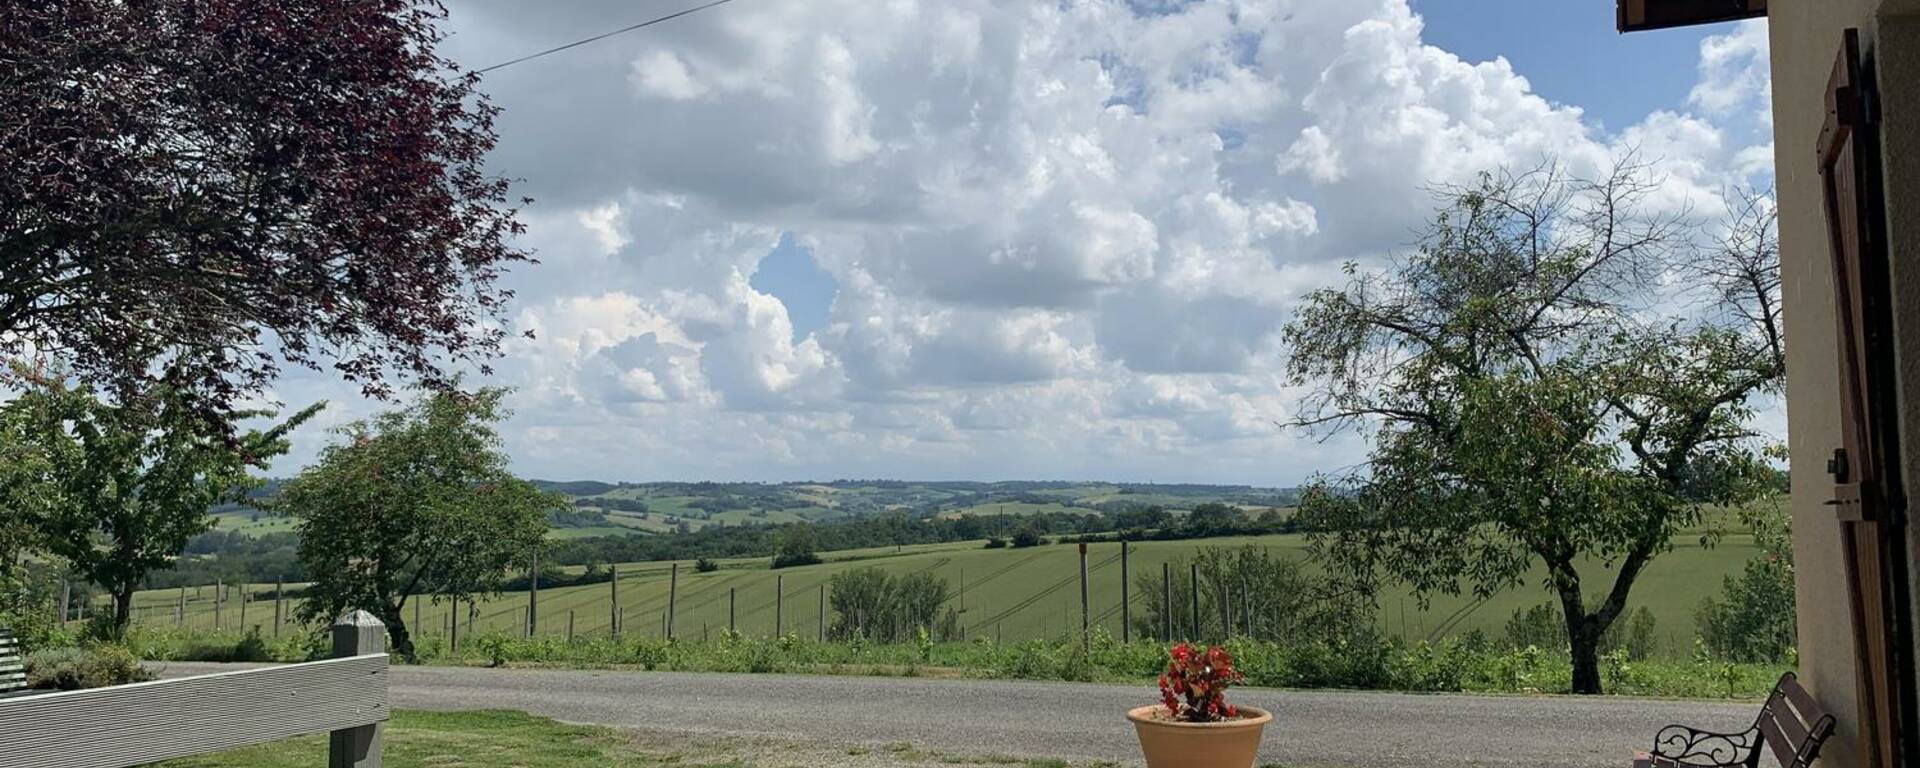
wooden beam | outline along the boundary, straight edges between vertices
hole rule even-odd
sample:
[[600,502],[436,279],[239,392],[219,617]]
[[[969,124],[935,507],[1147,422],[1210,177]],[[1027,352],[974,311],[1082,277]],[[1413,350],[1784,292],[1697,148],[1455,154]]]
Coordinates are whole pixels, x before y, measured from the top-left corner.
[[1767,0],[1617,0],[1617,29],[1623,33],[1713,23],[1766,16],[1767,12]]
[[293,665],[270,667],[80,691],[52,693],[0,700],[0,752],[9,768],[120,768],[221,751],[305,735],[372,725],[389,719],[388,658],[383,652]]

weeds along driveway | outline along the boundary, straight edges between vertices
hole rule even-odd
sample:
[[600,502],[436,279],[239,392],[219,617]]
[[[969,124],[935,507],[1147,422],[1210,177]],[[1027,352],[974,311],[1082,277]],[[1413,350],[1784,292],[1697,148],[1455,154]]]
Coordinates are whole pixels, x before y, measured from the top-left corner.
[[[515,709],[567,721],[668,732],[795,738],[847,745],[909,744],[945,753],[1142,762],[1125,710],[1156,699],[1151,686],[1009,681],[783,675],[553,670],[499,670],[429,666],[392,668],[393,705],[411,709]],[[1259,762],[1295,766],[1426,768],[1437,766],[1511,766],[1529,768],[1621,768],[1664,724],[1679,722],[1712,729],[1740,730],[1750,724],[1759,702],[1652,700],[1607,697],[1434,695],[1236,688],[1232,700],[1273,710],[1276,718],[1266,731]],[[234,668],[227,664],[167,663],[162,674],[173,677]]]

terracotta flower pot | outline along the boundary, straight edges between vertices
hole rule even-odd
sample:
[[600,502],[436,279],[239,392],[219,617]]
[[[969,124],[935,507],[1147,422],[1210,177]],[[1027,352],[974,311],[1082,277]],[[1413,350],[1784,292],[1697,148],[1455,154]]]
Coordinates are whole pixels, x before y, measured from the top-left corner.
[[1259,708],[1238,706],[1239,717],[1229,720],[1204,723],[1183,722],[1172,719],[1165,706],[1156,704],[1131,709],[1126,715],[1135,725],[1148,768],[1250,768],[1255,760],[1265,725],[1272,720],[1272,714]]

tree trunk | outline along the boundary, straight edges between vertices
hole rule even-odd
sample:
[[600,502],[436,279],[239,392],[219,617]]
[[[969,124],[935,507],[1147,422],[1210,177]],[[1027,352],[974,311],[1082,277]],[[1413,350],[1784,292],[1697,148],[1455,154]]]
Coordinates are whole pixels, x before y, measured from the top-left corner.
[[1599,694],[1603,692],[1598,663],[1599,641],[1611,616],[1591,616],[1585,609],[1579,576],[1565,561],[1549,564],[1554,577],[1553,582],[1561,601],[1572,666],[1570,691],[1575,694]]
[[402,616],[404,606],[400,604],[389,604],[381,618],[386,624],[391,644],[390,651],[410,663],[417,662],[418,658],[407,627]]
[[1580,631],[1570,631],[1569,638],[1572,667],[1571,692],[1577,694],[1599,694],[1603,693],[1598,661],[1599,640],[1601,633],[1592,621],[1584,617],[1578,623],[1582,625]]
[[113,634],[116,639],[124,638],[130,625],[133,599],[134,595],[134,585],[128,584],[115,591],[113,598],[115,603],[114,614]]

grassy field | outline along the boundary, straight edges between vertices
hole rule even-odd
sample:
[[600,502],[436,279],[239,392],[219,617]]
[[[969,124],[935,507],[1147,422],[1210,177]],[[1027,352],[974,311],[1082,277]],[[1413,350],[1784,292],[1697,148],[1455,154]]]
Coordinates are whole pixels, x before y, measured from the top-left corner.
[[223,531],[235,531],[253,536],[257,536],[272,533],[291,532],[295,530],[297,521],[292,518],[248,510],[243,510],[212,515],[215,529]]
[[[1061,636],[1078,629],[1077,555],[1072,545],[1051,545],[1028,549],[983,549],[978,541],[823,553],[825,564],[771,571],[765,558],[721,562],[718,572],[694,573],[690,562],[681,562],[675,614],[676,634],[685,638],[714,637],[728,625],[730,611],[738,629],[753,636],[773,634],[777,605],[783,605],[783,629],[811,639],[819,631],[821,589],[835,573],[870,565],[898,574],[928,571],[948,581],[968,636],[1014,641]],[[1651,609],[1665,651],[1679,655],[1689,651],[1694,633],[1693,613],[1702,599],[1719,591],[1723,577],[1736,573],[1757,552],[1749,536],[1732,534],[1707,550],[1691,535],[1677,540],[1675,550],[1655,559],[1634,589],[1632,604]],[[1395,593],[1384,596],[1380,621],[1386,631],[1412,640],[1479,629],[1498,636],[1514,610],[1550,601],[1535,577],[1526,584],[1485,601],[1437,596],[1424,612],[1408,595]],[[542,633],[607,634],[612,620],[610,584],[541,590],[538,623]],[[669,562],[620,565],[620,610],[627,633],[661,635],[668,602]],[[1203,546],[1257,545],[1305,557],[1301,536],[1274,536],[1135,543],[1129,563],[1132,574],[1158,574],[1161,564]],[[1119,635],[1121,582],[1118,544],[1090,545],[1089,574],[1095,623]],[[526,593],[507,593],[481,602],[473,627],[478,632],[519,633],[528,601]],[[171,626],[181,590],[143,592],[136,599],[136,618],[149,625]],[[188,627],[213,627],[214,589],[185,590]],[[256,601],[245,607],[245,625],[272,628],[272,585],[247,587]],[[451,606],[424,604],[416,634],[429,638],[444,632]],[[1592,563],[1585,569],[1591,593],[1606,589],[1612,572]],[[230,628],[241,625],[239,592],[222,606],[221,626]],[[776,599],[776,578],[783,589]]]
[[[396,710],[383,736],[383,763],[390,768],[631,768],[658,766],[728,768],[783,768],[827,764],[852,768],[901,768],[913,766],[1000,766],[1027,768],[1071,768],[1069,763],[1056,759],[982,755],[950,755],[901,742],[877,746],[828,744],[767,738],[753,740],[701,735],[626,732],[598,726],[574,725],[512,711],[429,712]],[[207,756],[160,763],[156,768],[307,768],[327,763],[327,737],[314,736]]]
[[942,513],[941,516],[951,518],[967,515],[980,516],[1027,515],[1053,513],[1090,514],[1091,510],[1084,508],[1078,508],[1058,503],[1050,503],[1044,504],[1018,501],[985,503],[962,508]]

